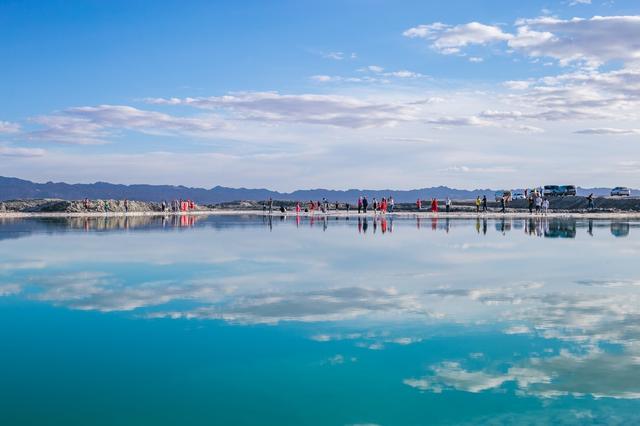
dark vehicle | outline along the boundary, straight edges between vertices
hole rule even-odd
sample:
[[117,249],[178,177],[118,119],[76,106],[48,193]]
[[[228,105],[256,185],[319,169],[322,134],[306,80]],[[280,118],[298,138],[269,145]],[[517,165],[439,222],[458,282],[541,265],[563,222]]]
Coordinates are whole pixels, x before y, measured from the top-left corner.
[[547,197],[560,196],[560,186],[556,185],[545,185],[543,188],[543,196]]
[[545,185],[543,191],[543,196],[548,197],[576,196],[577,192],[576,190],[576,186],[572,185]]
[[576,196],[577,194],[576,186],[574,185],[564,185],[566,186],[562,186],[559,188],[563,189],[563,196]]

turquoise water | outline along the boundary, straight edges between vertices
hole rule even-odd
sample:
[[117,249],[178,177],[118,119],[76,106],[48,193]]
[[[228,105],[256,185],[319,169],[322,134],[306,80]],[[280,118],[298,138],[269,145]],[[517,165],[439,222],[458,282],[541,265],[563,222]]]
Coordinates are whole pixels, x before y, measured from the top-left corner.
[[192,218],[125,218],[1,220],[0,229],[0,425],[298,425],[565,424],[640,424],[640,283],[637,261],[640,250],[640,221],[571,220],[367,220],[274,218],[229,216]]

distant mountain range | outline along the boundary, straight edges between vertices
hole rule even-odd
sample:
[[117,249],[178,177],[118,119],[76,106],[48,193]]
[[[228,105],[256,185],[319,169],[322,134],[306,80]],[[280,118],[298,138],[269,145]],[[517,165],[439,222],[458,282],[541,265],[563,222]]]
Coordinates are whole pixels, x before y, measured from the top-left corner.
[[[232,188],[217,186],[210,189],[168,185],[148,185],[144,184],[124,185],[99,182],[89,184],[45,183],[37,183],[16,178],[0,176],[0,200],[47,198],[74,200],[86,198],[95,199],[125,199],[147,201],[157,201],[177,199],[191,199],[201,204],[211,204],[243,200],[252,201],[260,201],[272,198],[276,200],[320,200],[324,197],[331,201],[352,202],[360,195],[366,194],[369,199],[393,196],[396,202],[415,202],[418,198],[425,199],[435,198],[470,199],[485,195],[491,199],[496,191],[492,189],[462,190],[442,186],[408,190],[373,190],[363,189],[334,190],[320,189],[299,190],[289,193],[285,193],[263,189]],[[592,192],[595,196],[609,195],[611,188],[578,188],[578,195],[587,195]],[[640,195],[639,191],[634,190],[634,195]]]

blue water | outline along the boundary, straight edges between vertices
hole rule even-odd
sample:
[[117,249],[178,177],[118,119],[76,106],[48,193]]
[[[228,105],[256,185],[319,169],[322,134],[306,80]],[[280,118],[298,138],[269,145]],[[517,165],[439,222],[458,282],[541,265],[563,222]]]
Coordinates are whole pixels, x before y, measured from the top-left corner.
[[531,219],[485,220],[388,219],[384,220],[282,218],[214,216],[193,218],[0,219],[0,425],[294,425],[567,424],[638,424],[640,419],[640,276],[637,265],[640,248],[640,221]]

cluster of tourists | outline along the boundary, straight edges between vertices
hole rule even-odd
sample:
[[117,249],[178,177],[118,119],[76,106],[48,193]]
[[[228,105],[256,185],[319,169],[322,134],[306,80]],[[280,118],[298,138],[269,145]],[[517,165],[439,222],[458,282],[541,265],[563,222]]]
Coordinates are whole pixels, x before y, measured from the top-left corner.
[[163,212],[170,211],[175,213],[180,212],[187,212],[193,210],[195,210],[196,206],[195,202],[189,199],[185,200],[181,199],[175,199],[168,203],[167,201],[163,200],[161,204],[161,208]]
[[[380,213],[384,214],[388,212],[392,213],[395,207],[395,201],[393,197],[389,196],[388,198],[382,197],[379,202],[374,196],[371,203],[371,208],[374,213]],[[370,204],[368,198],[365,196],[360,196],[357,201],[357,207],[358,213],[367,213]]]

